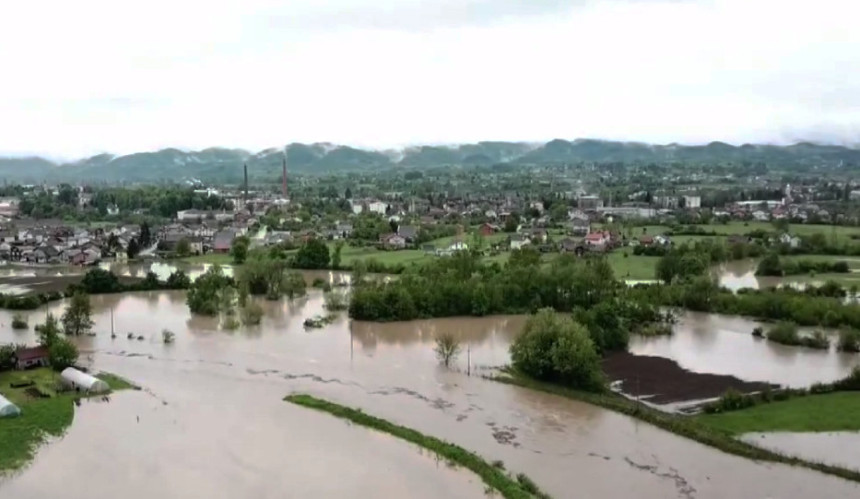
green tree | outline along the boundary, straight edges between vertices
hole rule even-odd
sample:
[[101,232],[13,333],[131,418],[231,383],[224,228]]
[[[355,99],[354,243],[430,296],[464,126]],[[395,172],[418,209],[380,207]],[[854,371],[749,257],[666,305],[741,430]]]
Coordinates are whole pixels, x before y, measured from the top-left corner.
[[250,241],[247,236],[239,236],[233,240],[230,252],[234,264],[241,264],[245,262],[247,257],[250,244]]
[[52,313],[47,313],[45,324],[37,325],[35,328],[39,338],[39,345],[50,348],[59,337],[61,332],[59,323],[57,319]]
[[18,330],[22,330],[30,328],[28,324],[27,318],[24,314],[20,313],[13,314],[12,323],[12,328]]
[[294,267],[302,269],[323,269],[328,268],[330,259],[329,250],[324,241],[317,239],[311,239],[302,246],[297,253],[294,262]]
[[187,303],[192,313],[213,316],[217,316],[220,310],[221,303],[219,300],[221,288],[231,286],[231,280],[224,275],[221,267],[217,265],[213,265],[208,271],[196,279],[192,284],[187,293]]
[[307,285],[305,280],[301,273],[293,271],[285,272],[283,290],[285,295],[290,299],[297,297],[304,296],[306,292]]
[[65,334],[70,335],[81,335],[89,332],[94,324],[91,317],[92,311],[89,295],[80,292],[74,294],[71,299],[69,305],[66,309],[62,318],[62,322]]
[[166,284],[169,289],[188,289],[191,285],[191,281],[189,277],[181,270],[176,270],[169,275]]
[[181,258],[182,257],[186,257],[191,255],[191,246],[189,241],[186,237],[177,242],[176,249],[176,255]]
[[765,276],[783,276],[783,267],[779,255],[775,252],[771,252],[760,261],[756,271],[756,275]]
[[512,233],[516,232],[519,226],[519,216],[513,213],[511,213],[505,221],[504,228],[504,232],[508,233]]
[[126,250],[126,254],[129,259],[133,259],[137,257],[141,250],[140,246],[136,238],[131,238],[129,242]]
[[74,366],[77,361],[79,354],[76,345],[66,338],[57,338],[55,342],[48,348],[49,360],[52,368],[57,371],[61,371],[69,367]]
[[526,268],[539,266],[541,257],[539,252],[533,248],[527,247],[511,251],[508,263],[509,266]]
[[512,361],[515,368],[524,373],[537,379],[559,382],[571,387],[591,391],[602,391],[605,387],[605,382],[600,365],[600,358],[586,329],[569,317],[561,315],[550,309],[543,309],[528,319],[522,334],[514,341],[510,348]]
[[436,336],[435,341],[435,346],[434,351],[440,363],[444,365],[446,368],[450,367],[450,363],[456,359],[461,349],[460,343],[456,336],[449,332],[445,332]]
[[152,242],[151,230],[149,225],[145,220],[141,225],[139,237],[139,244],[145,248],[151,246]]
[[341,239],[335,243],[334,251],[331,257],[331,263],[332,269],[336,270],[340,269],[341,263],[341,255],[344,243]]
[[554,203],[550,211],[550,215],[553,222],[558,223],[562,222],[567,221],[568,217],[568,207],[561,203]]

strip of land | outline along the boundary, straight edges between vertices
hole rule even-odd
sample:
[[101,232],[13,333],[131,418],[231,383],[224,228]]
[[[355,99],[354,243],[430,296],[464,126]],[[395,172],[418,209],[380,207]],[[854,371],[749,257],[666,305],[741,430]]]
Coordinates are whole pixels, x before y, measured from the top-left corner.
[[503,497],[512,499],[541,498],[550,498],[543,492],[524,474],[520,474],[515,478],[507,475],[499,464],[491,464],[476,454],[454,444],[443,441],[434,437],[425,435],[413,429],[398,425],[354,409],[305,394],[294,394],[286,397],[286,401],[309,408],[329,413],[335,416],[394,436],[433,451],[441,457],[469,469],[479,475],[486,485],[499,492]]

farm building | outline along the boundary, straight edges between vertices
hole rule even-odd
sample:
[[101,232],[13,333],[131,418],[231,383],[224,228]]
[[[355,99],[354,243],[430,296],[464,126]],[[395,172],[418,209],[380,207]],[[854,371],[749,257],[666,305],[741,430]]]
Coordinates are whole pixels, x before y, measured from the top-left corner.
[[15,360],[17,369],[27,369],[35,367],[45,367],[49,365],[49,356],[48,349],[42,345],[37,347],[18,349],[15,353]]
[[65,386],[77,391],[95,393],[100,393],[109,391],[110,389],[107,383],[90,375],[70,367],[62,371],[61,376],[62,382]]
[[14,417],[19,416],[21,412],[19,408],[7,399],[0,394],[0,418],[10,417]]

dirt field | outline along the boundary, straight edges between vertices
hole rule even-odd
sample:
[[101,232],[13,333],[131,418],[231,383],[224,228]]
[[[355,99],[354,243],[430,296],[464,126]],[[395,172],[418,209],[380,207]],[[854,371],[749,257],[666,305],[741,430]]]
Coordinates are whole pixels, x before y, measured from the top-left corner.
[[731,388],[743,393],[760,391],[770,387],[776,389],[776,385],[760,382],[746,382],[732,376],[696,373],[681,368],[675,361],[660,357],[634,355],[626,352],[620,352],[608,356],[603,361],[603,369],[610,381],[622,381],[621,389],[625,394],[646,397],[649,402],[660,404],[707,399],[718,397]]

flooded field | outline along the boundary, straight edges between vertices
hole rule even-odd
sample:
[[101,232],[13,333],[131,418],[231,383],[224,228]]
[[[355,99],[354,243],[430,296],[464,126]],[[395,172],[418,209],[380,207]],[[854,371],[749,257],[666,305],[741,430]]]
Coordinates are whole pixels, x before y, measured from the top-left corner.
[[752,433],[743,435],[742,439],[755,445],[790,455],[813,461],[826,463],[860,471],[860,433],[854,432],[829,432],[825,433],[787,432],[769,432],[765,433]]
[[[324,496],[329,497],[482,497],[484,488],[477,478],[422,455],[416,447],[280,401],[289,392],[308,392],[457,443],[492,460],[501,459],[509,470],[525,473],[555,497],[848,497],[860,494],[860,485],[806,470],[753,462],[728,455],[601,408],[465,375],[468,358],[476,368],[506,363],[508,343],[522,326],[523,317],[436,320],[394,324],[353,323],[344,317],[324,329],[304,330],[303,319],[322,312],[322,297],[317,291],[297,302],[267,303],[263,326],[232,332],[219,331],[215,320],[189,316],[182,291],[93,296],[97,336],[78,339],[85,360],[97,368],[117,373],[143,384],[144,392],[117,394],[109,404],[88,403],[79,409],[68,436],[43,448],[30,468],[0,483],[0,495],[17,498],[84,497],[182,498],[197,495],[244,497]],[[444,330],[460,334],[469,346],[458,359],[456,372],[439,368],[433,353],[433,335]],[[33,342],[33,331],[11,331],[11,312],[1,311],[0,342]],[[177,334],[176,343],[164,346],[159,332],[166,327]],[[111,307],[119,338],[109,338]],[[95,471],[112,480],[79,480]],[[45,309],[30,313],[31,326],[44,317]],[[125,339],[128,331],[145,336],[143,341]],[[58,301],[48,308],[58,313],[64,305]]]
[[[673,359],[682,367],[695,372],[731,375],[747,381],[763,381],[795,387],[805,387],[817,382],[830,382],[846,376],[854,366],[860,365],[860,355],[837,352],[833,347],[827,351],[781,345],[751,336],[752,330],[758,326],[768,328],[767,324],[741,317],[691,312],[682,312],[671,336],[649,338],[632,336],[629,351],[634,354],[658,356]],[[832,341],[836,333],[831,331]]]

